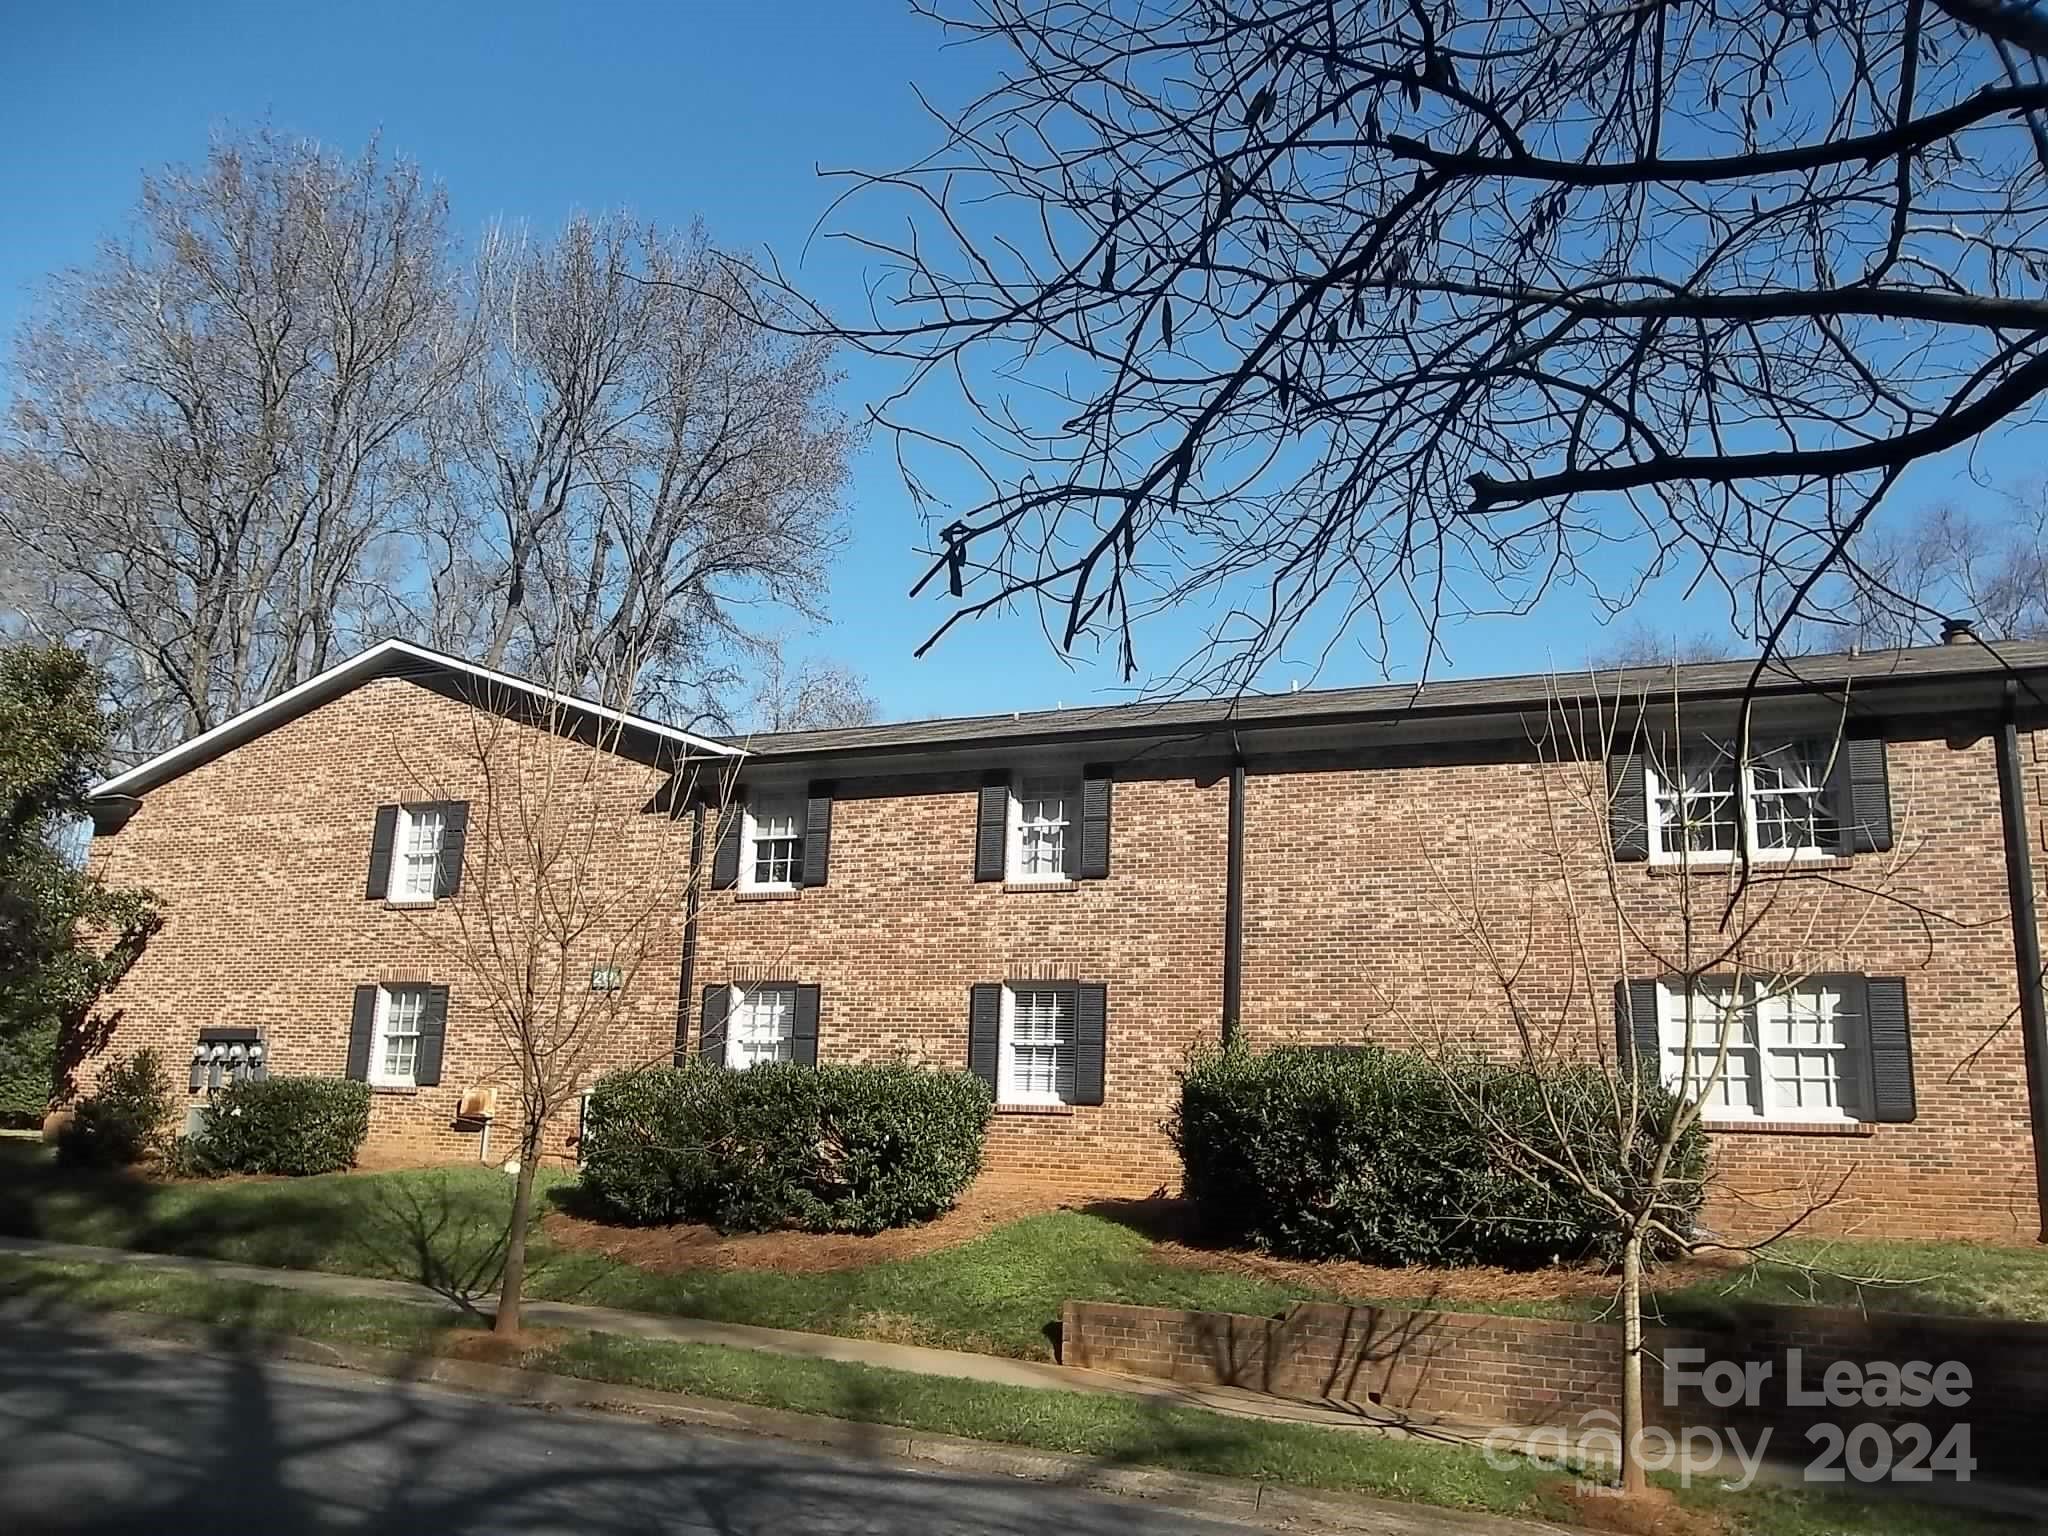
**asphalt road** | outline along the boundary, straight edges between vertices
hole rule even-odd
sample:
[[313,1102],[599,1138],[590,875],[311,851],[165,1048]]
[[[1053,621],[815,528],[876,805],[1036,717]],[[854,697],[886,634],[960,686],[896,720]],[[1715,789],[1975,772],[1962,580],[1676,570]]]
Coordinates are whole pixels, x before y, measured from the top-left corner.
[[586,1536],[659,1532],[850,1536],[885,1532],[1121,1536],[1243,1533],[1245,1526],[1190,1518],[1185,1512],[1005,1479],[906,1469],[881,1461],[575,1413],[553,1413],[315,1367],[113,1341],[15,1318],[0,1320],[0,1530],[18,1536],[41,1532],[150,1533],[505,1532]]

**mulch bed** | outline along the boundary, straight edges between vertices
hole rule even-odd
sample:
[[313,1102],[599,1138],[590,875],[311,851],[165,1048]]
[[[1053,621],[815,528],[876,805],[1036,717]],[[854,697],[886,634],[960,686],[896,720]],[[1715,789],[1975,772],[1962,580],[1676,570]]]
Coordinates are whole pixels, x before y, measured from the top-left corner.
[[581,1218],[557,1209],[544,1218],[545,1235],[558,1244],[597,1251],[641,1269],[669,1273],[698,1269],[766,1269],[789,1273],[823,1273],[918,1257],[965,1243],[1020,1218],[1063,1207],[1061,1197],[1024,1185],[982,1179],[970,1188],[953,1210],[930,1222],[868,1236],[787,1231],[725,1234],[709,1226],[690,1224],[645,1228],[618,1226]]
[[[1203,1243],[1185,1201],[1155,1198],[1141,1201],[1096,1202],[1082,1208],[1132,1227],[1154,1238],[1151,1255],[1161,1262],[1213,1271],[1241,1273],[1276,1285],[1346,1297],[1424,1302],[1438,1309],[1468,1303],[1609,1301],[1616,1295],[1616,1278],[1595,1267],[1563,1264],[1532,1272],[1483,1267],[1451,1269],[1382,1267],[1347,1261],[1296,1261]],[[1659,1267],[1654,1280],[1663,1290],[1725,1275],[1725,1265],[1685,1263]]]
[[[1478,1267],[1458,1270],[1384,1268],[1349,1262],[1300,1262],[1206,1245],[1199,1239],[1184,1201],[1166,1199],[1083,1201],[1022,1182],[984,1179],[974,1184],[954,1209],[932,1222],[870,1236],[784,1232],[727,1235],[702,1225],[643,1228],[616,1226],[554,1210],[545,1219],[545,1233],[557,1244],[600,1252],[637,1268],[670,1273],[698,1269],[766,1269],[789,1273],[821,1273],[919,1257],[973,1240],[1022,1217],[1058,1209],[1080,1209],[1130,1227],[1152,1239],[1151,1256],[1161,1262],[1195,1269],[1246,1274],[1276,1285],[1339,1296],[1424,1302],[1437,1307],[1468,1303],[1605,1301],[1614,1297],[1615,1279],[1593,1268],[1563,1265],[1530,1273]],[[1655,1276],[1660,1289],[1689,1284],[1722,1273],[1711,1265],[1661,1267]]]

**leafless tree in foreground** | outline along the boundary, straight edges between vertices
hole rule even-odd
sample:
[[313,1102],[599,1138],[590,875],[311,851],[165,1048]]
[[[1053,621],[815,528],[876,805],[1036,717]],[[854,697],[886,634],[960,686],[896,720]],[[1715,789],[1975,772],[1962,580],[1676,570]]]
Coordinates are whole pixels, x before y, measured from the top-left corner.
[[932,570],[956,601],[940,628],[1019,600],[1043,604],[1057,644],[1106,643],[1135,671],[1134,627],[1200,598],[1218,613],[1186,674],[1241,681],[1292,639],[1313,647],[1342,632],[1384,646],[1387,625],[1417,615],[1434,653],[1439,621],[1472,610],[1521,611],[1565,580],[1616,608],[1665,569],[1689,569],[1771,650],[1906,467],[2036,414],[2047,381],[2048,25],[1971,0],[1886,0],[1860,7],[1539,1],[1531,6],[1341,0],[924,0],[949,39],[1001,68],[1000,82],[941,121],[932,153],[893,174],[848,174],[847,237],[876,264],[868,316],[811,314],[810,325],[903,365],[902,389],[882,408],[914,494],[950,474],[974,491],[933,515]]
[[495,1326],[499,1335],[519,1332],[535,1177],[549,1134],[589,1086],[598,1061],[615,1061],[637,1025],[649,1031],[648,1062],[667,1058],[673,1042],[653,1043],[663,1021],[673,1026],[674,995],[649,996],[660,964],[676,953],[691,883],[709,876],[692,858],[692,808],[708,797],[716,815],[730,789],[721,758],[637,757],[617,724],[598,722],[555,692],[537,706],[522,696],[477,701],[468,712],[467,740],[451,762],[418,776],[426,795],[460,785],[470,800],[458,898],[420,916],[422,929],[447,951],[468,1019],[489,1020],[496,1061],[495,1079],[512,1084],[517,1166]]
[[[1536,1108],[1490,1100],[1454,1070],[1443,1077],[1522,1177],[1577,1188],[1603,1213],[1620,1255],[1616,1305],[1623,1333],[1620,1442],[1622,1491],[1642,1494],[1644,1276],[1656,1254],[1721,1249],[1762,1256],[1842,1195],[1842,1180],[1771,1192],[1770,1233],[1752,1242],[1702,1235],[1689,1219],[1708,1175],[1680,1152],[1690,1129],[1765,1085],[1768,1055],[1755,1035],[1763,1010],[1804,1008],[1881,918],[1909,905],[1903,881],[1916,843],[1908,827],[1894,826],[1890,850],[1859,855],[1851,866],[1816,869],[1765,850],[1742,865],[1717,852],[1732,836],[1765,845],[1830,838],[1835,819],[1850,814],[1837,789],[1776,799],[1777,822],[1740,832],[1743,774],[1759,770],[1771,781],[1839,785],[1834,766],[1847,747],[1839,730],[1767,752],[1733,748],[1734,799],[1692,790],[1712,782],[1698,755],[1708,746],[1674,687],[1671,692],[1660,698],[1603,696],[1597,684],[1581,697],[1559,697],[1533,737],[1542,806],[1534,846],[1518,849],[1515,863],[1538,871],[1521,882],[1502,880],[1500,850],[1475,833],[1465,864],[1434,863],[1437,909],[1474,961],[1509,1031],[1508,1058],[1536,1077]],[[1641,870],[1618,857],[1617,834],[1650,836],[1631,821],[1626,792],[1609,778],[1608,744],[1625,743],[1662,785],[1686,786],[1662,805],[1677,856],[1650,901],[1641,897]],[[1637,1011],[1658,1006],[1619,978],[1657,978],[1682,1001],[1682,1028],[1675,1045]],[[1567,1063],[1596,1068],[1603,1086],[1596,1106],[1558,1091],[1548,1071]],[[1446,1064],[1465,1059],[1471,1047],[1415,1019],[1402,1022]],[[1780,780],[1778,753],[1801,752],[1806,768]],[[1929,927],[1946,921],[1934,908],[1914,906]],[[1755,1063],[1737,1073],[1734,1055]],[[1611,1160],[1597,1149],[1627,1149]]]

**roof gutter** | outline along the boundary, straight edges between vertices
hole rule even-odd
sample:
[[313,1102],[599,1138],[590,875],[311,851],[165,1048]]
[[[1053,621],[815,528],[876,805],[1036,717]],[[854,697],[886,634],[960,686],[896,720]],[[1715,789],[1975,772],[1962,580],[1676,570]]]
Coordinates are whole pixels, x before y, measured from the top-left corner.
[[[1028,751],[1055,744],[1152,738],[1198,740],[1229,732],[1235,754],[1240,733],[1314,730],[1373,725],[1392,728],[1420,721],[1453,721],[1494,716],[1519,718],[1534,710],[1548,711],[1560,702],[1557,697],[1532,695],[1507,700],[1482,700],[1436,705],[1421,701],[1402,708],[1372,707],[1335,708],[1326,712],[1254,716],[1226,714],[1169,723],[1081,724],[1021,737],[992,723],[986,732],[955,737],[911,737],[900,741],[830,744],[781,750],[757,742],[743,749],[757,764],[796,763],[832,758],[980,752],[997,749]],[[1692,703],[1736,702],[1746,696],[1773,699],[1812,697],[1840,702],[1878,690],[1999,681],[1998,673],[1980,670],[1948,675],[1854,675],[1824,681],[1780,679],[1761,682],[1754,690],[1739,684],[1701,689],[1685,697]]]

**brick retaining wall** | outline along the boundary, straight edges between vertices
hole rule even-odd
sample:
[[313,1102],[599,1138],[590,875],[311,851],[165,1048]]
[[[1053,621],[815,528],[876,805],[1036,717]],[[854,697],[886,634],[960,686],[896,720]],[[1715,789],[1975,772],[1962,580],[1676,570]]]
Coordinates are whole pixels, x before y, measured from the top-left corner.
[[[1618,1324],[1298,1302],[1277,1318],[1069,1301],[1062,1312],[1061,1360],[1070,1366],[1195,1383],[1234,1386],[1297,1399],[1369,1403],[1410,1413],[1527,1426],[1578,1427],[1588,1414],[1618,1414],[1621,1336]],[[1804,1462],[1817,1451],[1804,1437],[1815,1423],[1923,1422],[1938,1443],[1954,1423],[1968,1422],[1981,1476],[2048,1481],[2048,1327],[2029,1323],[1746,1305],[1714,1324],[1651,1327],[1645,1390],[1648,1421],[1676,1431],[1690,1425],[1734,1429],[1748,1442],[1769,1427],[1773,1455]],[[1969,1402],[1961,1408],[1800,1406],[1786,1400],[1790,1349],[1801,1351],[1801,1385],[1816,1390],[1833,1362],[1960,1361],[1970,1372]],[[1757,1406],[1716,1407],[1688,1385],[1668,1405],[1659,1362],[1673,1349],[1703,1350],[1705,1361],[1766,1362],[1774,1368]]]

